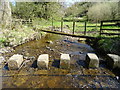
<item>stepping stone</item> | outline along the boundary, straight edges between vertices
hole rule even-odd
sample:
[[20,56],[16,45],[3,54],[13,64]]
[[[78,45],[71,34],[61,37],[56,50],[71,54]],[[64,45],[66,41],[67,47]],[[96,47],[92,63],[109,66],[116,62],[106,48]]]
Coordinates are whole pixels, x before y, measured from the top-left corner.
[[91,68],[95,68],[99,67],[99,60],[96,54],[94,53],[87,53],[86,57],[86,61],[87,67]]
[[2,56],[0,56],[0,69],[3,68],[3,65],[2,65],[5,60],[6,59]]
[[70,67],[70,58],[69,54],[62,54],[60,58],[60,68],[65,69],[71,68]]
[[14,55],[13,56],[9,58],[8,62],[8,66],[10,70],[14,70],[19,69],[19,68],[23,62],[23,55],[16,54]]
[[49,55],[47,54],[43,54],[39,56],[37,61],[37,65],[39,69],[47,69],[48,67],[49,59]]
[[107,65],[112,68],[116,68],[116,67],[120,68],[120,56],[113,54],[107,54],[108,56],[107,61]]

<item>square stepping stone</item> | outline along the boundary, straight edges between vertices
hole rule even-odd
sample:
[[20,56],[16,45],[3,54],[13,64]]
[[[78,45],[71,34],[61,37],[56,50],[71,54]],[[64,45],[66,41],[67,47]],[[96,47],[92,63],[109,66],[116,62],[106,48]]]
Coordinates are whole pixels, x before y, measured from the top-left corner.
[[23,59],[23,55],[16,54],[14,55],[13,56],[9,58],[8,62],[8,66],[10,70],[12,70],[19,69],[19,68],[23,62],[24,60]]
[[48,67],[49,59],[49,55],[47,54],[43,54],[39,56],[37,61],[37,65],[39,69],[47,69]]
[[71,68],[70,67],[70,58],[69,54],[62,54],[60,58],[60,68],[65,69]]
[[116,67],[120,68],[120,56],[113,54],[107,54],[108,56],[107,61],[107,65],[112,68],[116,68]]
[[87,53],[86,57],[86,61],[87,67],[92,68],[98,68],[99,66],[99,60],[96,54],[94,53]]

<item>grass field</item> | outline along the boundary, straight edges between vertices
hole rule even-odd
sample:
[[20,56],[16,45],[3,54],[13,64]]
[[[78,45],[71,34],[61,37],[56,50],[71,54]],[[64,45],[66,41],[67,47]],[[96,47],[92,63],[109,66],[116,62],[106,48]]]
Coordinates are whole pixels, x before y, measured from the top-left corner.
[[[96,23],[87,22],[86,27],[86,35],[93,36],[99,36],[100,28],[100,22],[99,24],[98,22],[96,27]],[[84,34],[85,26],[85,22],[76,22],[75,25],[75,34],[85,35]],[[35,22],[35,26],[36,25],[38,26],[36,27],[43,28],[41,29],[46,28],[52,27],[52,21],[40,20],[39,21],[37,20],[34,21],[38,23],[36,24]],[[63,28],[65,28],[71,30],[72,33],[73,30],[73,22],[72,21],[66,22],[68,21],[64,21],[63,24]],[[61,26],[61,21],[59,20],[60,21],[53,20],[53,26],[56,28],[60,28]],[[104,26],[101,28],[108,29],[120,29],[120,27],[116,26]],[[110,33],[119,33],[119,31],[107,31],[107,30],[103,32],[107,33],[105,32]],[[107,24],[115,24],[113,23],[104,23]],[[105,36],[107,35],[102,35]]]

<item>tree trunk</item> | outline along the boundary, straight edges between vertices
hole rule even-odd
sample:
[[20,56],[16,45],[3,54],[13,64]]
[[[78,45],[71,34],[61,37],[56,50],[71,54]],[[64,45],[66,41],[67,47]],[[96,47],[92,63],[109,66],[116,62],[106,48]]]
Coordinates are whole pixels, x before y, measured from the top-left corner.
[[11,10],[10,5],[8,0],[0,0],[0,24],[4,27],[9,27],[11,24]]

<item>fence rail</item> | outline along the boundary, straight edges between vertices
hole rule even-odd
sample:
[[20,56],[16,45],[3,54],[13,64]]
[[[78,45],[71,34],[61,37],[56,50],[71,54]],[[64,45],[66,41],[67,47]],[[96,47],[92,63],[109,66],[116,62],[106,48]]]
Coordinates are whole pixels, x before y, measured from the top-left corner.
[[120,33],[102,33],[100,34],[111,35],[120,35]]
[[33,20],[31,19],[26,20],[20,19],[15,19],[11,22],[19,22],[23,24],[32,24],[33,22]]
[[[119,37],[120,33],[120,32],[116,32],[114,31],[120,31],[120,28],[116,29],[115,28],[111,29],[105,28],[102,27],[109,26],[115,26],[120,27],[120,20],[108,20],[106,21],[101,21],[100,30],[100,35],[118,35]],[[114,22],[114,24],[104,24],[109,22],[113,22],[112,23]],[[115,33],[113,33],[109,32],[111,33],[107,32],[107,33],[103,31],[112,31]]]
[[[81,19],[74,18],[69,20],[67,20],[63,18],[62,17],[60,21],[59,19],[61,32],[65,31],[63,30],[64,28],[64,23],[65,21],[73,23],[70,25],[72,25],[71,29],[72,27],[72,34],[78,33],[77,31],[76,33],[76,26],[78,31],[78,28],[84,27],[82,29],[83,31],[79,33],[81,34],[87,35],[87,32],[89,34],[91,33],[86,31],[89,29],[88,28],[94,28],[92,29],[94,30],[90,29],[88,30],[90,31],[90,30],[95,32],[97,32],[95,33],[99,35],[100,33],[100,37],[102,35],[110,35],[108,36],[113,35],[120,35],[120,31],[119,33],[120,29],[120,28],[116,28],[116,27],[120,27],[120,20],[111,20],[101,21],[101,22],[98,26],[98,23],[96,26],[91,24],[90,26],[89,23],[86,21],[81,21]],[[54,24],[54,20],[52,17],[52,31],[54,27],[55,28],[53,24]],[[78,24],[77,22],[79,21],[83,23],[83,26],[79,25]],[[95,31],[98,30],[98,27],[100,31]],[[92,27],[97,27],[95,28]],[[68,26],[67,24],[66,26]]]
[[120,31],[120,29],[100,29],[102,30],[113,31]]

